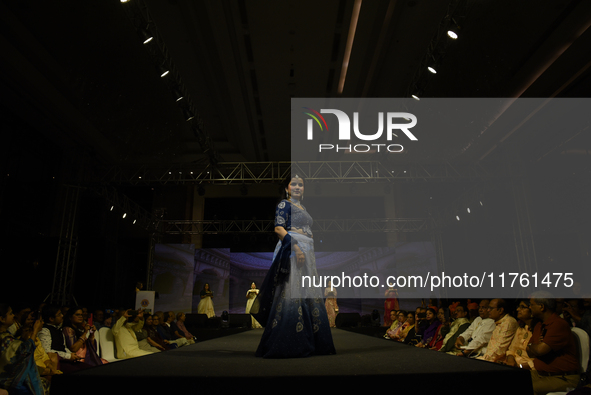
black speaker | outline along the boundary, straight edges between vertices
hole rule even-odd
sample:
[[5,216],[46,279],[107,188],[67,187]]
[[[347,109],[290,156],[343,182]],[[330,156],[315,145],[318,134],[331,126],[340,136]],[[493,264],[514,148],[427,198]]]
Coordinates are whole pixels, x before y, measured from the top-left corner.
[[347,327],[355,327],[360,326],[361,318],[359,313],[338,313],[335,320],[336,327],[340,328]]
[[194,329],[207,327],[208,318],[206,314],[185,314],[186,318],[185,325],[190,332]]
[[249,314],[229,314],[229,321],[230,327],[234,328],[235,327],[247,328],[251,328],[251,322],[252,324],[251,315]]

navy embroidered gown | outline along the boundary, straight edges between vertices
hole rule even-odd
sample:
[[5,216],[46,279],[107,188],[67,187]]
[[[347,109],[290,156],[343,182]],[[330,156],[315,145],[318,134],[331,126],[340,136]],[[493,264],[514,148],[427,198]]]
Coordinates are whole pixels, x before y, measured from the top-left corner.
[[[311,287],[302,288],[302,276],[317,276],[311,227],[313,222],[310,214],[284,199],[277,206],[275,218],[275,226],[283,226],[288,232],[283,241],[279,241],[275,250],[273,264],[266,277],[259,295],[263,301],[267,296],[268,300],[266,309],[268,316],[265,322],[259,321],[265,329],[256,353],[257,357],[272,358],[293,358],[336,353],[333,342],[326,310],[320,289]],[[301,267],[297,267],[295,254],[291,252],[291,245],[297,243],[307,259]],[[296,228],[302,231],[304,235],[290,229]]]

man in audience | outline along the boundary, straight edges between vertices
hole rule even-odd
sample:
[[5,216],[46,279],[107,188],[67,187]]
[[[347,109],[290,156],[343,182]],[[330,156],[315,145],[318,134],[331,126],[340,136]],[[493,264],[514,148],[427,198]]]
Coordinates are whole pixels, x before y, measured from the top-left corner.
[[[549,292],[540,291],[533,294],[530,299],[530,309],[533,316],[541,321],[534,328],[531,342],[527,347],[527,354],[534,359],[533,363],[535,368],[531,373],[533,387],[535,395],[559,391],[565,391],[569,388],[577,387],[580,377],[578,369],[578,354],[576,344],[569,325],[565,320],[560,318],[555,312],[557,302]],[[529,369],[529,365],[521,367]]]
[[93,318],[93,323],[95,326],[97,330],[105,326],[104,323],[104,311],[100,309],[98,309],[94,311]]
[[453,313],[455,320],[452,322],[449,333],[445,337],[442,346],[439,351],[444,352],[448,352],[453,350],[458,336],[470,327],[470,323],[467,317],[468,315],[468,311],[466,306],[461,304],[456,305]]
[[60,370],[66,373],[92,367],[80,361],[82,359],[66,347],[65,338],[61,329],[63,321],[63,313],[57,306],[49,305],[45,305],[41,313],[42,318],[45,323],[38,336],[42,346],[47,354],[54,353],[58,355]]
[[495,328],[486,349],[486,353],[477,359],[481,359],[493,362],[504,362],[506,356],[506,352],[513,338],[518,327],[516,319],[506,313],[506,303],[504,299],[493,299],[488,306],[489,316],[495,323]]
[[117,352],[117,358],[121,359],[125,359],[152,354],[152,352],[143,350],[140,349],[135,332],[140,332],[144,324],[143,317],[143,311],[134,311],[130,310],[123,311],[122,315],[113,326],[111,330],[115,339]]
[[[176,332],[180,332],[174,321],[175,316],[173,312],[163,312],[164,322],[160,324],[162,331],[161,336],[170,343],[176,344],[178,348],[189,344],[188,340],[183,336],[178,337]],[[174,330],[172,326],[172,325],[174,325]],[[180,333],[177,334],[180,335]]]
[[[425,307],[419,307],[416,309],[415,318],[415,336],[417,336],[422,337],[424,332],[427,328],[429,326],[429,322],[426,320],[426,316],[427,308]],[[419,342],[422,339],[418,338]]]
[[468,329],[459,335],[455,343],[455,349],[449,354],[454,354],[460,356],[477,356],[486,353],[486,347],[495,328],[495,321],[489,318],[489,312],[488,308],[489,304],[489,300],[485,299],[479,303],[479,315],[473,322]]

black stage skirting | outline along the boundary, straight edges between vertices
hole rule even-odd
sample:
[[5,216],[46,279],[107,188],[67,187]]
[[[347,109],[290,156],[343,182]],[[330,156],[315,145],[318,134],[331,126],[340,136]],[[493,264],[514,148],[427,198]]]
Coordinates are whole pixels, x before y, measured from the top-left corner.
[[111,393],[122,394],[151,394],[162,390],[164,384],[166,393],[193,394],[215,391],[222,393],[267,389],[272,393],[289,392],[290,388],[299,391],[303,390],[315,392],[350,393],[362,387],[364,392],[377,393],[390,389],[398,393],[431,394],[451,393],[455,395],[464,393],[495,394],[507,393],[524,395],[532,393],[530,372],[483,361],[472,360],[424,349],[420,349],[390,341],[337,329],[332,330],[337,355],[282,360],[256,358],[254,354],[263,331],[255,329],[233,335],[205,341],[179,349],[114,363],[63,376],[53,376],[52,394],[103,395]]

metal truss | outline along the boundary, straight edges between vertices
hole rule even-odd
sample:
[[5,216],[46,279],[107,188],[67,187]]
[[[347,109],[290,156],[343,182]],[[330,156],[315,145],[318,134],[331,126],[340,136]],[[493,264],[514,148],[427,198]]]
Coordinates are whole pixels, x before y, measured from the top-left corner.
[[158,227],[160,217],[151,213],[144,209],[136,203],[132,201],[124,195],[120,194],[117,190],[112,187],[108,187],[99,187],[93,188],[94,192],[103,197],[111,206],[116,207],[122,211],[139,226],[148,231],[155,231]]
[[180,164],[165,166],[156,166],[146,165],[131,168],[113,167],[105,175],[101,181],[110,183],[136,185],[170,185],[207,183],[224,185],[249,183],[250,184],[281,182],[293,174],[297,174],[309,181],[348,183],[352,182],[359,183],[378,182],[385,183],[397,181],[472,181],[490,177],[502,177],[497,170],[490,172],[481,165],[454,165],[449,163],[430,165],[404,165],[384,163],[377,161],[315,161],[313,162],[222,162],[215,166],[204,164]]
[[[314,220],[313,231],[321,233],[368,232],[395,233],[402,233],[430,231],[435,229],[434,220],[427,218],[411,218],[409,219],[349,219],[327,220]],[[274,231],[274,220],[202,220],[198,221],[186,220],[162,220],[161,225],[161,234],[176,235],[207,234],[250,233],[270,233]]]
[[62,213],[60,232],[53,283],[49,303],[61,306],[69,304],[72,297],[74,277],[74,272],[76,263],[77,247],[78,242],[77,233],[77,215],[80,192],[81,187],[71,186],[64,186],[63,191],[63,200]]

